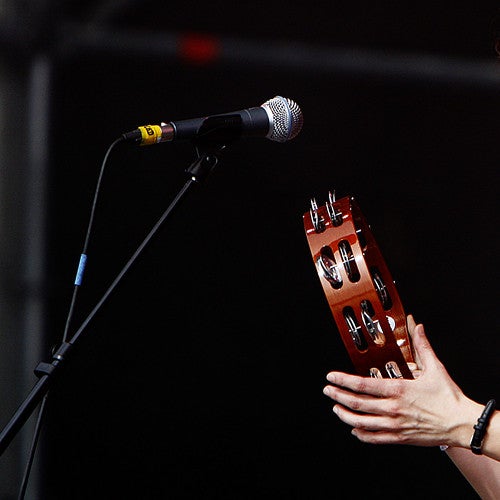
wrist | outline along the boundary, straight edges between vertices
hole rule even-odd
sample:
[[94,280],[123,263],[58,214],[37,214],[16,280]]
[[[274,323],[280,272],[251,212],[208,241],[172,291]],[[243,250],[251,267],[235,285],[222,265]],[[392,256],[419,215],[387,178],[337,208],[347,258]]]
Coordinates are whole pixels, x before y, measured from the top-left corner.
[[458,447],[470,449],[471,438],[474,432],[474,426],[476,424],[484,409],[484,406],[469,399],[468,398],[456,413],[456,420],[449,431],[449,439],[447,443],[450,447]]

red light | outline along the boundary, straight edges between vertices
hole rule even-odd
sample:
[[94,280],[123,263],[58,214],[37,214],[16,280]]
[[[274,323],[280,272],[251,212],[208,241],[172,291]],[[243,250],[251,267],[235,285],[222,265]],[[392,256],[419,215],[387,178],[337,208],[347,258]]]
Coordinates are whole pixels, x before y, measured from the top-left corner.
[[182,35],[179,40],[179,53],[180,57],[191,63],[200,64],[207,64],[215,61],[218,57],[220,53],[220,41],[214,37],[195,34],[189,34],[185,35]]

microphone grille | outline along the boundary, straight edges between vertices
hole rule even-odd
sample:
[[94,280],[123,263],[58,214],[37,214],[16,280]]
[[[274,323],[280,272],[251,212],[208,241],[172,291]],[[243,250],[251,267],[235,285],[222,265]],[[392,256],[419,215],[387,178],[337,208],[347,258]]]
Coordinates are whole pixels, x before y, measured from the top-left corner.
[[270,118],[270,129],[266,137],[271,140],[281,142],[285,142],[293,138],[298,135],[302,128],[303,122],[303,116],[300,107],[293,100],[279,96],[277,96],[260,105],[267,111]]

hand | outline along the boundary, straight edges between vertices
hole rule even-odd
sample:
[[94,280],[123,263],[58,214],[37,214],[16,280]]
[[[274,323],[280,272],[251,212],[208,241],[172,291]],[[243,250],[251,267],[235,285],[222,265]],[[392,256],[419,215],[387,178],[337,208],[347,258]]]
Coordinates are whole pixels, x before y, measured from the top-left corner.
[[468,447],[475,423],[482,410],[482,406],[468,398],[451,378],[445,368],[436,356],[425,334],[423,324],[416,325],[412,316],[408,316],[408,326],[414,349],[417,366],[413,373],[416,380],[400,379],[381,379],[357,376],[339,372],[330,372],[326,379],[331,383],[324,388],[324,393],[337,403],[332,409],[342,421],[353,427],[352,434],[362,441],[377,444],[404,444],[424,446],[434,446],[443,445]]

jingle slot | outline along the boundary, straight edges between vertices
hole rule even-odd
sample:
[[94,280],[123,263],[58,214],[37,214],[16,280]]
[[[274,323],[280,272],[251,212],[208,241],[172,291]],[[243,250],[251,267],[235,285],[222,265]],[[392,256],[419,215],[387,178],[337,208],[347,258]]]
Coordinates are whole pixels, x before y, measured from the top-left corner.
[[362,334],[361,327],[358,322],[356,318],[353,310],[351,306],[346,306],[343,310],[343,315],[352,339],[356,347],[360,351],[366,351],[368,346],[366,340]]
[[388,374],[390,378],[403,378],[403,376],[396,362],[391,361],[387,363],[386,363],[385,367]]
[[324,246],[321,250],[318,258],[317,263],[322,272],[323,277],[327,280],[334,289],[338,289],[342,287],[343,281],[338,269],[333,253],[332,249],[328,246]]
[[379,369],[377,368],[370,368],[369,372],[369,376],[372,378],[383,378],[383,377]]
[[392,300],[385,284],[380,275],[378,268],[374,266],[370,268],[370,273],[376,290],[380,300],[384,309],[387,310],[391,309],[392,305]]
[[338,245],[338,247],[342,260],[343,265],[348,277],[351,282],[358,282],[360,279],[360,275],[351,246],[347,240],[341,240]]
[[315,198],[312,198],[310,201],[311,208],[310,209],[310,217],[316,233],[320,233],[324,232],[326,228],[324,218],[319,214],[317,202]]
[[375,344],[380,347],[385,345],[385,335],[381,330],[380,325],[378,320],[373,320],[375,313],[372,305],[369,300],[364,300],[360,302],[361,312],[361,316],[366,329]]
[[327,211],[330,219],[334,227],[338,227],[343,223],[343,219],[342,212],[337,210],[335,206],[335,194],[330,191],[328,195],[328,201],[326,204]]

